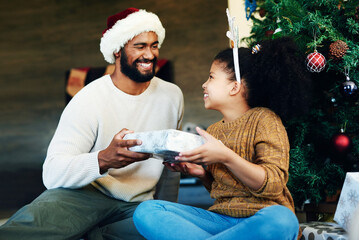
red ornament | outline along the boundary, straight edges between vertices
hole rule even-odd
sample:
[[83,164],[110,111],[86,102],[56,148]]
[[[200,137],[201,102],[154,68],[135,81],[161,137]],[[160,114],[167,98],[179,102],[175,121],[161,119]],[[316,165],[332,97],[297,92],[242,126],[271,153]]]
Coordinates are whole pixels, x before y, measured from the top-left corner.
[[324,56],[315,50],[314,52],[309,54],[306,59],[306,61],[307,69],[311,72],[320,72],[325,68],[326,64],[326,60]]
[[265,17],[266,13],[266,10],[264,8],[260,8],[259,10],[259,14],[261,18]]
[[265,32],[265,36],[269,38],[270,37],[273,35],[274,31],[275,30],[268,30]]
[[332,144],[335,150],[340,153],[343,153],[349,150],[352,144],[350,137],[347,134],[343,133],[338,133],[340,134],[335,134],[332,139]]

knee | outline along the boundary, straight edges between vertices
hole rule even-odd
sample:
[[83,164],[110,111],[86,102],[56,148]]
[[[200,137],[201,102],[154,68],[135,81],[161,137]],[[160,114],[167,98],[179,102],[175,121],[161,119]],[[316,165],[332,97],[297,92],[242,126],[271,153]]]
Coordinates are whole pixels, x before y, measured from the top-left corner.
[[72,189],[56,188],[57,189],[50,189],[46,190],[37,197],[33,202],[39,203],[40,202],[48,202],[64,199],[68,193],[72,191]]
[[[263,230],[267,236],[277,236],[277,239],[296,239],[297,235],[299,231],[299,225],[298,220],[296,216],[289,208],[279,205],[274,205],[262,210],[266,214],[270,217],[264,227]],[[275,239],[274,237],[269,239]]]
[[143,215],[144,215],[149,212],[149,208],[152,208],[151,204],[152,200],[147,200],[149,201],[145,201],[141,203],[137,206],[133,215],[134,222],[135,220],[136,219],[141,219]]
[[139,204],[136,209],[133,216],[133,219],[135,223],[141,221],[142,221],[147,218],[145,217],[151,216],[154,211],[157,211],[163,208],[160,200],[148,200]]
[[272,220],[271,224],[273,224],[275,228],[282,229],[291,229],[296,232],[299,230],[299,225],[298,220],[296,216],[289,208],[279,205],[274,205],[276,206],[271,206],[269,210],[271,210]]

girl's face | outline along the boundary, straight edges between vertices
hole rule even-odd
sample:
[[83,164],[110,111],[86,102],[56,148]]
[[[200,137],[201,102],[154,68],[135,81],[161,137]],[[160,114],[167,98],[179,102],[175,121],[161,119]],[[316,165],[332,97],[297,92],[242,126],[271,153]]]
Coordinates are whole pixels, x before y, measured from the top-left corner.
[[204,92],[204,104],[206,109],[211,109],[219,111],[223,110],[229,103],[230,105],[229,97],[229,93],[233,86],[233,81],[229,80],[228,75],[223,69],[223,65],[217,61],[214,61],[211,66],[209,77],[207,81],[202,85]]

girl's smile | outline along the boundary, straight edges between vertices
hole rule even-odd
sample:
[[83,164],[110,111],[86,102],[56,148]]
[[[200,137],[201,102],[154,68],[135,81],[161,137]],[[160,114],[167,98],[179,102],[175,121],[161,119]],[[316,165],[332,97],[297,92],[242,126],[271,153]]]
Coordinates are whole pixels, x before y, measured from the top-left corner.
[[228,100],[228,94],[231,88],[231,82],[228,78],[228,74],[223,70],[223,64],[215,60],[212,64],[208,80],[202,85],[204,96],[203,96],[205,108],[220,111],[222,110],[223,106]]

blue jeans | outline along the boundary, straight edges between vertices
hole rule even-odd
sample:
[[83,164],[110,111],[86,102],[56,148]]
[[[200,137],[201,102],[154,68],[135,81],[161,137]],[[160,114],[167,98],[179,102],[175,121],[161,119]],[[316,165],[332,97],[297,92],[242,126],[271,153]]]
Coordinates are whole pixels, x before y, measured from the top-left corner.
[[261,239],[280,240],[296,240],[299,232],[299,223],[294,213],[289,209],[283,206],[277,205],[267,207],[258,211],[255,215],[244,218],[236,218],[216,213],[199,208],[160,200],[149,200],[140,204],[135,211],[133,218],[137,230],[147,239],[154,239],[158,240],[165,239],[178,240],[182,239],[186,240],[205,239],[226,239],[257,240]]

